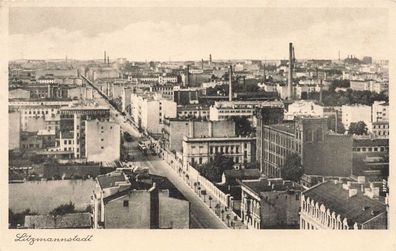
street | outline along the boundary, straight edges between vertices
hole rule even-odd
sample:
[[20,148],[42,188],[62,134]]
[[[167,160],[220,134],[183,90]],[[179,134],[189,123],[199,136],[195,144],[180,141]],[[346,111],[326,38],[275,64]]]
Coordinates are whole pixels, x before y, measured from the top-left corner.
[[103,97],[95,99],[100,105],[110,107],[111,118],[120,124],[122,131],[128,132],[132,137],[132,142],[123,143],[128,145],[128,151],[133,154],[133,162],[141,166],[147,166],[151,174],[159,175],[168,178],[171,183],[177,188],[190,203],[190,209],[191,215],[190,214],[191,228],[222,229],[226,229],[227,227],[205,204],[181,179],[171,168],[165,161],[156,156],[151,155],[151,152],[145,157],[142,152],[138,150],[137,146],[139,140],[143,139],[142,136],[134,126],[124,118],[124,116],[108,103]]

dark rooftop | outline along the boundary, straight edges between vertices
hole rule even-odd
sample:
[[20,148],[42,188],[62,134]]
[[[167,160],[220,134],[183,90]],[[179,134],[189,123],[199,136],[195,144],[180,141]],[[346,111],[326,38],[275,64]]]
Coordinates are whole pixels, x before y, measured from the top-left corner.
[[277,124],[274,124],[270,125],[270,127],[275,129],[281,131],[288,133],[293,133],[294,135],[295,129],[295,125],[294,120],[293,122]]
[[278,178],[280,179],[270,179],[248,180],[243,180],[240,184],[258,195],[260,195],[261,192],[278,191],[296,190],[301,190],[301,187],[295,183],[290,181],[285,180]]
[[248,179],[258,179],[261,175],[259,169],[244,169],[238,170],[232,169],[234,170],[225,170],[224,172],[224,176],[225,174],[226,178],[231,178]]
[[[355,222],[359,224],[363,223],[367,221],[381,213],[386,212],[386,206],[382,203],[376,200],[370,198],[359,192],[355,195],[353,197],[349,197],[349,191],[343,188],[341,183],[336,184],[329,181],[321,184],[308,190],[304,192],[304,195],[312,199],[320,204],[324,204],[327,208],[339,214],[343,217],[348,219],[348,224],[351,223],[352,224]],[[374,212],[374,215],[371,213]]]
[[121,172],[114,172],[103,175],[97,176],[97,181],[98,181],[101,188],[103,189],[115,186],[115,183],[118,182],[126,181],[124,174]]
[[354,137],[353,140],[353,147],[372,146],[389,146],[389,139],[383,138],[372,138],[374,139],[368,138],[360,138]]

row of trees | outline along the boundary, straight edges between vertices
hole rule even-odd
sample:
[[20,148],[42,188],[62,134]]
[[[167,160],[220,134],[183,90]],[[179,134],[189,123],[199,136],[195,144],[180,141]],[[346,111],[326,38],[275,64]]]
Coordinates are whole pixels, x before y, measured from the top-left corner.
[[[389,101],[389,96],[384,93],[378,93],[367,91],[353,91],[352,89],[348,89],[345,91],[341,91],[335,92],[335,88],[330,88],[329,91],[322,91],[322,101],[324,105],[329,106],[339,106],[353,104],[360,104],[367,105],[371,106],[375,101]],[[310,99],[319,100],[319,92],[314,92],[308,94],[307,98]]]

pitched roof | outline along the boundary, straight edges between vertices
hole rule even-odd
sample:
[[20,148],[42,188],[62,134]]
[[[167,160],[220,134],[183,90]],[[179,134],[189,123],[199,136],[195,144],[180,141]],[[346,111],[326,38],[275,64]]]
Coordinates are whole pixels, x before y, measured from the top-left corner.
[[[327,208],[341,215],[341,217],[347,218],[352,225],[354,222],[361,224],[367,221],[381,213],[386,212],[386,206],[382,203],[376,200],[370,198],[366,196],[360,191],[355,195],[353,197],[349,197],[349,191],[343,188],[341,183],[336,184],[333,182],[326,182],[318,185],[304,192],[304,195],[312,199],[320,204],[324,204]],[[374,212],[374,215],[371,213]]]

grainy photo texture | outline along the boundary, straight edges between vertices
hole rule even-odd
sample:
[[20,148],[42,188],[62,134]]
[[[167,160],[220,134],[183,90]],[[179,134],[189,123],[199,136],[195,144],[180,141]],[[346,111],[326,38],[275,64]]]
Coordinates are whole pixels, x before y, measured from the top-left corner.
[[19,229],[311,229],[355,230],[388,228],[389,125],[388,14],[387,9],[373,8],[156,8],[14,7],[9,9],[9,62],[8,66],[9,166],[9,209],[8,228]]

